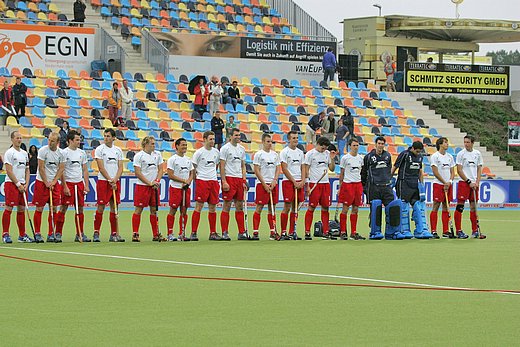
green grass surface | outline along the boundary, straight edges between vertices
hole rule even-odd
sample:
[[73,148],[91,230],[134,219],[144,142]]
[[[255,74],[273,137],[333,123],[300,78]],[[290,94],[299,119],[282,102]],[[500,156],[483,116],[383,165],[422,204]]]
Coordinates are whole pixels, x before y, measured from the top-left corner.
[[[99,272],[17,260],[0,257],[2,303],[1,346],[88,345],[107,346],[202,345],[436,345],[440,346],[515,345],[519,342],[518,321],[520,295],[490,293],[324,286],[148,277]],[[488,234],[487,240],[327,241],[317,240],[276,242],[267,240],[268,233],[264,231],[260,242],[237,241],[214,243],[207,241],[207,218],[203,215],[198,243],[152,243],[147,214],[143,219],[140,245],[130,242],[115,244],[107,242],[108,218],[103,223],[103,242],[99,244],[73,244],[72,213],[68,216],[63,244],[25,244],[1,245],[0,254],[97,268],[158,274],[214,277],[350,283],[381,284],[377,282],[198,266],[142,260],[151,259],[345,276],[455,287],[520,290],[518,211],[480,211],[482,230]],[[28,249],[50,250],[142,258],[133,260],[60,253],[35,252]],[[130,211],[123,211],[121,234],[130,240]],[[362,211],[360,232],[367,235],[366,211]],[[87,212],[86,225],[91,226],[92,212]]]

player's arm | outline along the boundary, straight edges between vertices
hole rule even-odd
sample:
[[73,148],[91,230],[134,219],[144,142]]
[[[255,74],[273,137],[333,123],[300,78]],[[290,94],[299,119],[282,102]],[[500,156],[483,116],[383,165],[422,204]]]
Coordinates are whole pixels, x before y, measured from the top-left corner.
[[107,181],[112,182],[112,179],[106,170],[103,160],[103,159],[98,158],[94,159],[96,160],[98,167],[99,171],[102,175]]
[[482,165],[478,165],[477,170],[477,178],[475,184],[476,184],[476,188],[478,188],[479,187],[482,173]]
[[193,180],[194,180],[195,176],[195,168],[191,168],[193,169],[191,170],[188,178],[186,184],[189,185],[190,185]]
[[361,181],[363,186],[365,187],[367,183],[368,175],[368,169],[369,163],[368,161],[369,155],[366,155],[363,160],[363,163],[360,175],[361,175]]
[[[170,167],[168,167],[167,170],[167,174],[170,179],[176,182],[178,182],[183,184],[187,184],[187,179],[184,179],[178,176],[176,176],[174,170]],[[191,173],[190,174],[191,176]]]
[[221,159],[220,158],[219,165],[220,173],[223,190],[229,190],[229,186],[227,182],[225,168],[225,161]]
[[26,191],[27,191],[29,185],[30,177],[30,171],[28,163],[28,160],[26,165],[25,172],[25,184],[23,186],[23,190]]
[[335,171],[335,160],[334,160],[337,154],[338,153],[334,150],[329,152],[330,153],[329,164],[328,162],[328,167],[330,171]]
[[38,170],[40,174],[42,180],[47,187],[49,187],[50,183],[50,182],[47,181],[47,178],[45,170],[45,161],[41,159],[38,159]]
[[90,191],[89,186],[89,177],[88,168],[86,163],[85,162],[82,166],[84,182],[84,193],[86,194]]
[[268,192],[270,191],[270,186],[267,185],[261,173],[261,170],[259,164],[254,164],[254,173],[257,178],[265,190]]
[[161,178],[163,177],[164,173],[164,163],[161,161],[162,162],[158,163],[158,170],[156,178],[153,184],[158,188],[160,184]]
[[[445,185],[450,183],[448,182],[446,182],[441,175],[437,166],[435,165],[431,165],[431,168],[433,173],[435,177],[436,178]],[[454,169],[450,170],[453,171],[453,170]]]
[[340,186],[342,182],[343,182],[345,173],[345,168],[342,167],[340,170],[339,181]]
[[122,175],[123,171],[123,162],[122,160],[118,160],[118,170],[114,178],[114,182],[115,184],[119,180]]
[[460,164],[458,164],[456,165],[457,169],[457,173],[462,180],[468,183],[468,178],[465,174],[463,170],[463,166]]
[[11,164],[6,162],[5,165],[6,173],[12,182],[20,189],[21,185],[21,184],[15,176],[13,170],[12,166]]
[[419,171],[419,181],[420,183],[424,183],[424,179],[423,175],[424,175],[422,167]]
[[148,186],[152,186],[155,184],[152,182],[147,180],[147,179],[142,173],[141,167],[139,166],[134,166],[134,169],[135,175],[137,178]]
[[272,182],[271,183],[271,187],[274,188],[278,183],[279,177],[281,173],[281,168],[279,164],[276,168],[274,177]]
[[51,183],[51,187],[54,187],[59,179],[60,181],[61,179],[62,185],[66,185],[65,184],[63,176],[65,166],[64,162],[61,162],[58,167],[57,173],[56,174],[52,182]]

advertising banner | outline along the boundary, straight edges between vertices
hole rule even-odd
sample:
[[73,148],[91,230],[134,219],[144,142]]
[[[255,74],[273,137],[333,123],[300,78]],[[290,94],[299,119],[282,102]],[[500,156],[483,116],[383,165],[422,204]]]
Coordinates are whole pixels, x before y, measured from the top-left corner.
[[511,146],[520,146],[520,122],[516,121],[509,121],[508,124],[508,145]]
[[[520,181],[494,180],[481,181],[479,192],[480,204],[483,207],[501,208],[506,207],[520,207]],[[121,179],[121,207],[132,207],[134,199],[134,189],[137,179],[135,176],[123,176]],[[94,206],[97,199],[96,191],[95,191],[97,176],[90,176],[90,191],[85,198],[86,206]],[[168,192],[169,179],[165,177],[161,180],[160,195],[161,204],[165,205],[168,200],[167,190]],[[337,178],[331,178],[331,199],[335,204],[339,193],[340,183]],[[250,188],[248,195],[248,203],[253,204],[255,199],[255,194],[256,178],[250,176],[248,179]],[[425,180],[426,194],[426,203],[432,203],[432,180]],[[0,176],[0,206],[3,206],[5,202],[4,189],[4,183],[5,173]],[[35,175],[31,175],[28,198],[30,203],[34,192],[34,187]],[[283,201],[282,191],[280,188],[279,193],[279,201]],[[192,186],[192,202],[194,198],[194,190]],[[457,186],[457,182],[455,182],[455,193]],[[281,184],[281,178],[279,183]]]
[[412,92],[446,93],[465,94],[508,95],[509,95],[510,81],[509,66],[503,66],[471,65],[449,64],[421,63],[405,63],[405,92]]
[[32,70],[39,69],[45,70],[50,69],[56,70],[63,69],[67,71],[71,69],[77,70],[90,69],[90,62],[95,59],[95,28],[90,28],[17,24],[0,24],[0,65],[9,68],[16,66],[28,67]]
[[189,34],[154,32],[153,34],[170,52],[170,73],[177,76],[182,73],[189,76],[201,74],[209,76],[215,75],[232,77],[229,75],[261,78],[312,79],[319,80],[323,79],[323,72],[321,62],[326,51],[330,46],[336,53],[336,42],[304,40],[292,40],[196,34]]

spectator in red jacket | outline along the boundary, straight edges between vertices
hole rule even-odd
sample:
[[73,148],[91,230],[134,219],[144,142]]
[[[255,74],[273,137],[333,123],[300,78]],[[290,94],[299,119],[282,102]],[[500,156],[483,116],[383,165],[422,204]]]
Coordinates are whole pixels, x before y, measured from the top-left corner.
[[0,90],[0,108],[5,112],[3,113],[7,116],[12,116],[17,117],[17,113],[14,107],[14,99],[12,91],[12,89],[9,85],[8,81],[6,79],[3,84],[3,88],[4,89]]

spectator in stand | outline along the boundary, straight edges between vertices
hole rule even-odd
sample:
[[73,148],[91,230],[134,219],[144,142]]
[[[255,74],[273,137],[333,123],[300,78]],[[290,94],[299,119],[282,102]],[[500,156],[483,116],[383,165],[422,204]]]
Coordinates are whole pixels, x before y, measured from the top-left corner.
[[349,134],[350,134],[348,129],[343,123],[343,119],[340,118],[338,121],[338,126],[336,132],[336,139],[338,146],[338,153],[341,160],[342,155],[343,156]]
[[315,116],[311,117],[307,125],[305,134],[306,140],[306,142],[309,146],[309,144],[316,145],[316,132],[322,127],[323,121],[325,117],[325,111],[321,111],[318,115],[313,115]]
[[354,129],[354,119],[349,109],[345,107],[345,111],[343,116],[341,116],[341,119],[343,123],[348,129],[349,134],[348,139],[349,139],[355,136]]
[[223,143],[223,129],[225,128],[225,124],[223,120],[220,117],[220,111],[217,110],[211,120],[211,131],[215,133],[215,144],[217,149],[220,149]]
[[228,120],[226,124],[225,131],[226,129],[226,139],[229,139],[231,135],[233,127],[234,128],[238,128],[238,126],[236,122],[235,124],[234,117],[235,116],[229,116]]
[[29,154],[28,152],[29,158],[29,168],[30,174],[36,174],[38,166],[38,150],[36,146],[35,145],[31,145],[29,148]]
[[132,89],[128,86],[128,82],[125,78],[122,82],[123,86],[124,87],[120,89],[120,94],[122,99],[121,114],[121,119],[122,124],[119,125],[125,126],[123,125],[126,124],[126,121],[130,120],[132,116],[132,104],[134,96]]
[[112,90],[109,92],[108,101],[109,118],[114,126],[117,126],[123,122],[119,117],[119,110],[122,106],[122,97],[119,91],[117,82],[114,81]]
[[12,91],[14,100],[14,104],[16,113],[18,115],[18,119],[25,116],[25,107],[27,103],[27,98],[26,94],[27,90],[27,86],[23,83],[21,82],[21,78],[17,76],[16,80],[16,84],[12,87]]
[[199,112],[200,115],[207,111],[208,98],[209,90],[205,83],[205,79],[202,78],[199,80],[199,84],[194,87],[194,96],[195,94],[194,107],[195,111]]
[[394,60],[393,62],[391,55],[387,55],[385,60],[384,69],[387,78],[386,83],[386,91],[389,92],[395,92],[396,90],[394,79],[394,75],[396,70],[396,64]]
[[17,118],[17,113],[14,107],[14,101],[12,89],[9,85],[9,83],[6,79],[3,84],[3,88],[0,92],[0,108],[3,110],[6,117],[11,116]]
[[68,144],[67,137],[70,130],[68,121],[63,121],[61,128],[59,131],[59,147],[62,149],[64,149],[68,147]]
[[332,142],[337,128],[334,112],[329,112],[327,117],[323,120],[322,127],[323,130],[321,136],[325,137],[331,142]]
[[328,85],[328,80],[333,81],[337,63],[336,62],[336,57],[331,47],[329,47],[323,58],[322,63],[322,65],[324,73],[324,80]]
[[74,18],[73,21],[75,23],[80,23],[79,26],[83,27],[83,23],[85,22],[85,13],[86,7],[85,3],[81,0],[76,0],[73,5]]
[[221,102],[221,98],[223,93],[223,90],[221,85],[217,76],[215,76],[215,75],[211,77],[211,81],[209,85],[209,112],[213,117],[218,110],[219,110]]
[[233,81],[231,86],[228,89],[228,91],[229,97],[234,109],[236,110],[236,105],[239,104],[243,104],[243,100],[241,98],[240,91],[237,86],[238,82],[237,81]]

